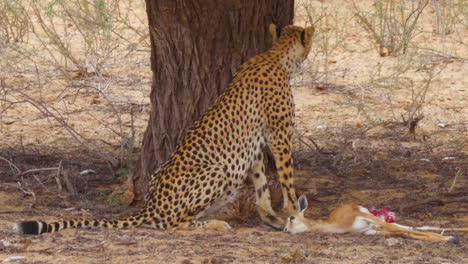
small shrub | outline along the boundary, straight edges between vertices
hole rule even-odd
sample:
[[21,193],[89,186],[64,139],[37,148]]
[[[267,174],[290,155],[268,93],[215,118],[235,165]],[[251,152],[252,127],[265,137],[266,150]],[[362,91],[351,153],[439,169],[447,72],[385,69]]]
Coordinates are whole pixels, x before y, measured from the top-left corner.
[[[423,109],[427,95],[429,92],[435,78],[445,69],[446,63],[434,63],[431,57],[415,53],[411,53],[397,58],[395,65],[391,67],[391,71],[383,71],[378,67],[370,74],[371,78],[365,82],[357,84],[355,88],[349,91],[347,103],[356,108],[358,114],[364,117],[369,128],[383,125],[389,127],[407,127],[407,135],[412,139],[416,139],[415,130],[419,123],[424,117],[424,113]],[[366,99],[372,92],[379,89],[383,91],[387,90],[385,98],[393,117],[391,121],[382,117],[376,107],[368,103]],[[393,92],[401,89],[409,91],[410,101],[408,106],[404,110],[394,109],[393,104]],[[412,78],[407,77],[412,75]]]
[[[305,74],[305,78],[320,86],[329,83],[332,77],[342,71],[335,66],[336,61],[332,58],[339,53],[339,49],[346,49],[345,40],[348,35],[348,23],[351,18],[350,13],[345,10],[338,10],[329,4],[323,2],[319,4],[314,4],[308,1],[299,1],[298,6],[298,11],[304,16],[306,24],[313,25],[315,28],[314,39],[313,43],[314,47],[311,52],[311,55],[313,63],[305,63],[303,69]],[[305,85],[299,82],[294,85]]]
[[30,27],[29,19],[28,21],[27,17],[26,12],[21,3],[14,1],[4,0],[0,0],[0,41],[8,43],[11,42],[19,42],[23,41]]
[[111,31],[113,26],[111,17],[118,2],[117,0],[111,1],[100,0],[92,1],[85,0],[71,1],[54,0],[44,5],[36,1],[30,1],[30,6],[32,13],[29,19],[36,22],[33,31],[44,49],[52,59],[54,65],[70,80],[69,70],[76,70],[68,68],[70,63],[84,76],[90,72],[101,72],[106,62],[112,58],[112,52],[117,48],[118,44],[113,41]]
[[442,36],[445,36],[453,33],[456,29],[456,24],[461,23],[467,26],[468,18],[468,6],[465,1],[461,0],[439,0],[437,1],[431,1],[431,5],[434,11],[435,15],[436,23],[436,27],[435,31]]
[[417,26],[418,21],[423,11],[429,3],[429,0],[423,1],[405,1],[381,0],[375,2],[369,11],[364,11],[358,7],[354,1],[353,4],[354,13],[360,26],[369,33],[376,44],[379,54],[382,56],[405,54],[415,36],[421,32]]

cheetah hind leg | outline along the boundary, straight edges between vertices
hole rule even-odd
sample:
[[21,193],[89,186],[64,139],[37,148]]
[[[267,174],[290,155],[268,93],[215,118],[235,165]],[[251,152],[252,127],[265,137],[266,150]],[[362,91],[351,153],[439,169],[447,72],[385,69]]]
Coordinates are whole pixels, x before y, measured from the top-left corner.
[[251,178],[254,184],[256,199],[257,210],[264,224],[275,229],[282,230],[284,226],[285,222],[282,218],[278,217],[274,211],[271,206],[271,198],[270,193],[268,187],[267,179],[264,172],[265,170],[263,160],[263,154],[260,154],[256,163],[252,168]]
[[221,220],[216,220],[212,219],[214,220],[207,220],[203,221],[195,220],[188,222],[182,223],[178,226],[184,229],[204,229],[220,231],[226,232],[231,230],[231,226],[226,222]]

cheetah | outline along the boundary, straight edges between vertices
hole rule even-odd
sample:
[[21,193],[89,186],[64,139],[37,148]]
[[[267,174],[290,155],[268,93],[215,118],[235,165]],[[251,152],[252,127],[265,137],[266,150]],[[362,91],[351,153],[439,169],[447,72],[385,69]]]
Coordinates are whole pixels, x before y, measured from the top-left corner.
[[200,228],[226,230],[231,228],[226,222],[218,220],[197,220],[201,217],[215,210],[233,198],[248,176],[252,179],[255,191],[257,210],[263,222],[271,227],[281,229],[285,221],[272,209],[263,160],[262,148],[268,146],[273,154],[283,194],[283,208],[289,216],[295,212],[297,199],[294,188],[292,162],[292,143],[294,108],[291,88],[289,83],[291,76],[305,59],[310,51],[314,28],[289,25],[283,28],[271,24],[269,30],[273,39],[273,46],[268,50],[248,60],[242,64],[229,86],[188,131],[171,156],[151,177],[143,209],[128,217],[108,220],[104,219],[90,219],[68,220],[49,223],[38,221],[27,221],[15,223],[13,230],[21,234],[40,234],[70,228],[99,227],[112,228],[121,228],[143,226],[162,229],[183,228]]

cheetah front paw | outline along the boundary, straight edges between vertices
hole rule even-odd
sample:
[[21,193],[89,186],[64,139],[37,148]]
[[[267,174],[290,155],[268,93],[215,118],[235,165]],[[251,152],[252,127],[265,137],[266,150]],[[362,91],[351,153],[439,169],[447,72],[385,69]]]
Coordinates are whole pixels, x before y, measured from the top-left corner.
[[283,218],[277,216],[273,211],[274,210],[266,210],[261,207],[258,207],[257,209],[264,225],[277,230],[282,230],[284,226],[285,222]]
[[205,224],[206,229],[214,230],[219,231],[229,231],[232,229],[230,225],[227,222],[219,220],[208,220],[205,222],[206,226]]

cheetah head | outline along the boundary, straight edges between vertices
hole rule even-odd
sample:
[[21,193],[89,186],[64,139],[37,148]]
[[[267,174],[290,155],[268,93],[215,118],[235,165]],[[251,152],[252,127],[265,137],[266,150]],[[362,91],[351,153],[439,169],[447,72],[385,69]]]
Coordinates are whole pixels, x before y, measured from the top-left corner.
[[314,26],[305,27],[305,28],[298,26],[290,25],[282,28],[272,24],[269,27],[270,34],[272,35],[273,41],[273,46],[271,50],[281,54],[282,64],[288,69],[294,68],[303,62],[307,57],[310,51],[312,43],[312,39],[314,31]]

